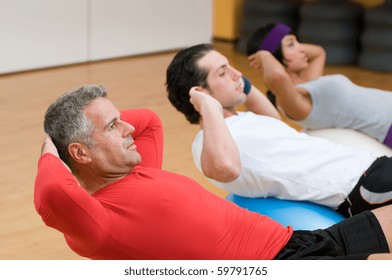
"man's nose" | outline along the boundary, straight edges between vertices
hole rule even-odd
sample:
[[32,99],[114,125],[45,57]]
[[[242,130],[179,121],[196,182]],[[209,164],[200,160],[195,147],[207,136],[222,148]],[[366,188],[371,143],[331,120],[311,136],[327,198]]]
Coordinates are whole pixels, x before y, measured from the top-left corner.
[[242,73],[236,69],[235,68],[231,68],[231,70],[232,76],[234,80],[237,80],[242,77]]
[[130,124],[126,122],[122,121],[123,133],[123,134],[125,137],[134,132],[135,131],[135,127],[134,127]]

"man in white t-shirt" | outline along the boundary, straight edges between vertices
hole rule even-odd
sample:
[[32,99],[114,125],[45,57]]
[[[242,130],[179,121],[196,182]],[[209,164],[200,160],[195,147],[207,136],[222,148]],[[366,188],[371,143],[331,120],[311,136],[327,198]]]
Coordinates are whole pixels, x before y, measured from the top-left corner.
[[[192,147],[194,159],[199,169],[216,185],[234,194],[249,197],[267,197],[271,196],[285,199],[310,201],[334,208],[347,217],[366,210],[392,203],[392,158],[379,157],[369,152],[347,148],[317,137],[312,137],[297,131],[280,120],[280,115],[264,95],[256,88],[237,70],[230,65],[226,57],[217,52],[211,44],[201,44],[179,51],[167,69],[166,86],[169,100],[177,110],[183,113],[191,124],[201,124],[201,131],[197,134]],[[240,112],[235,109],[240,105],[244,105],[246,112]]]

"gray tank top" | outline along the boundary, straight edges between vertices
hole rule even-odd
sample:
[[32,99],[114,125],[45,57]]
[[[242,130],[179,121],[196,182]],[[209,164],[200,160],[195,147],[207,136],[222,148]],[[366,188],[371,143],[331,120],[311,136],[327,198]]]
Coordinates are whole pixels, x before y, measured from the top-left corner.
[[346,77],[337,73],[336,75],[326,75],[305,83],[295,86],[298,88],[304,88],[309,92],[312,102],[312,110],[308,117],[301,121],[295,121],[299,124],[309,129],[338,128],[347,128],[360,131],[376,139],[381,142],[383,142],[392,124],[392,92],[359,86],[353,83]]

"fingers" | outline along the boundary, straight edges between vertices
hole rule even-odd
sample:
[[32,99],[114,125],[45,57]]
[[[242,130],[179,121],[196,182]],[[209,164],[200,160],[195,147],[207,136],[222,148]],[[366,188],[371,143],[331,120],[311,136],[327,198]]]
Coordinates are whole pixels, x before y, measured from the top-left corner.
[[201,113],[201,111],[202,107],[207,108],[213,109],[214,110],[219,109],[217,110],[222,110],[222,106],[220,105],[219,101],[214,98],[208,94],[208,90],[206,93],[206,90],[200,87],[195,86],[191,88],[189,93],[190,97],[190,103],[194,106],[195,110]]
[[195,86],[191,88],[189,92],[190,98],[191,103],[193,104],[193,100],[195,99],[199,99],[203,97],[205,97],[203,96],[207,94],[204,91],[203,93],[203,88],[202,88],[198,86]]
[[200,107],[202,102],[203,94],[206,94],[202,92],[202,88],[197,86],[195,86],[191,88],[189,92],[190,99],[190,103],[194,106],[195,110],[199,112],[200,111]]
[[258,69],[261,67],[261,62],[257,54],[257,53],[254,54],[248,57],[249,62],[251,67]]
[[51,138],[48,134],[45,134],[44,140],[41,149],[41,154],[47,153],[48,152],[53,154],[58,157],[59,157],[57,149],[53,142]]
[[189,93],[191,96],[195,94],[196,93],[201,93],[203,92],[203,88],[198,86],[195,86],[191,88],[189,92]]
[[199,86],[195,86],[190,89],[192,90],[201,91],[199,92],[203,91],[203,88]]
[[46,140],[52,141],[52,140],[49,134],[45,133],[44,141],[48,141]]

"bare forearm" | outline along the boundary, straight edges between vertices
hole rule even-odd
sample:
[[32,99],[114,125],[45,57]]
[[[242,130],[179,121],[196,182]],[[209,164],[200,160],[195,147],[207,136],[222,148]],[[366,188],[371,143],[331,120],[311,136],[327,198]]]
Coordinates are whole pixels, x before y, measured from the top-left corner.
[[326,58],[326,52],[321,46],[309,44],[302,44],[305,50],[306,56],[307,54],[308,62],[309,66],[304,70],[300,73],[301,78],[306,81],[314,79],[324,74],[324,70]]
[[305,44],[303,43],[302,45],[308,58],[311,60],[317,57],[321,56],[325,54],[325,50],[319,45],[311,44]]
[[228,182],[234,180],[239,174],[241,170],[241,165],[238,147],[237,146],[224,120],[222,112],[206,107],[202,108],[201,113],[203,120],[203,147],[201,155],[201,164],[203,172],[207,177],[223,182]]
[[281,119],[279,112],[276,109],[273,104],[269,101],[267,97],[256,88],[252,86],[252,88],[250,92],[247,97],[247,99],[244,105],[247,111],[250,111],[256,114],[264,115],[279,119]]

